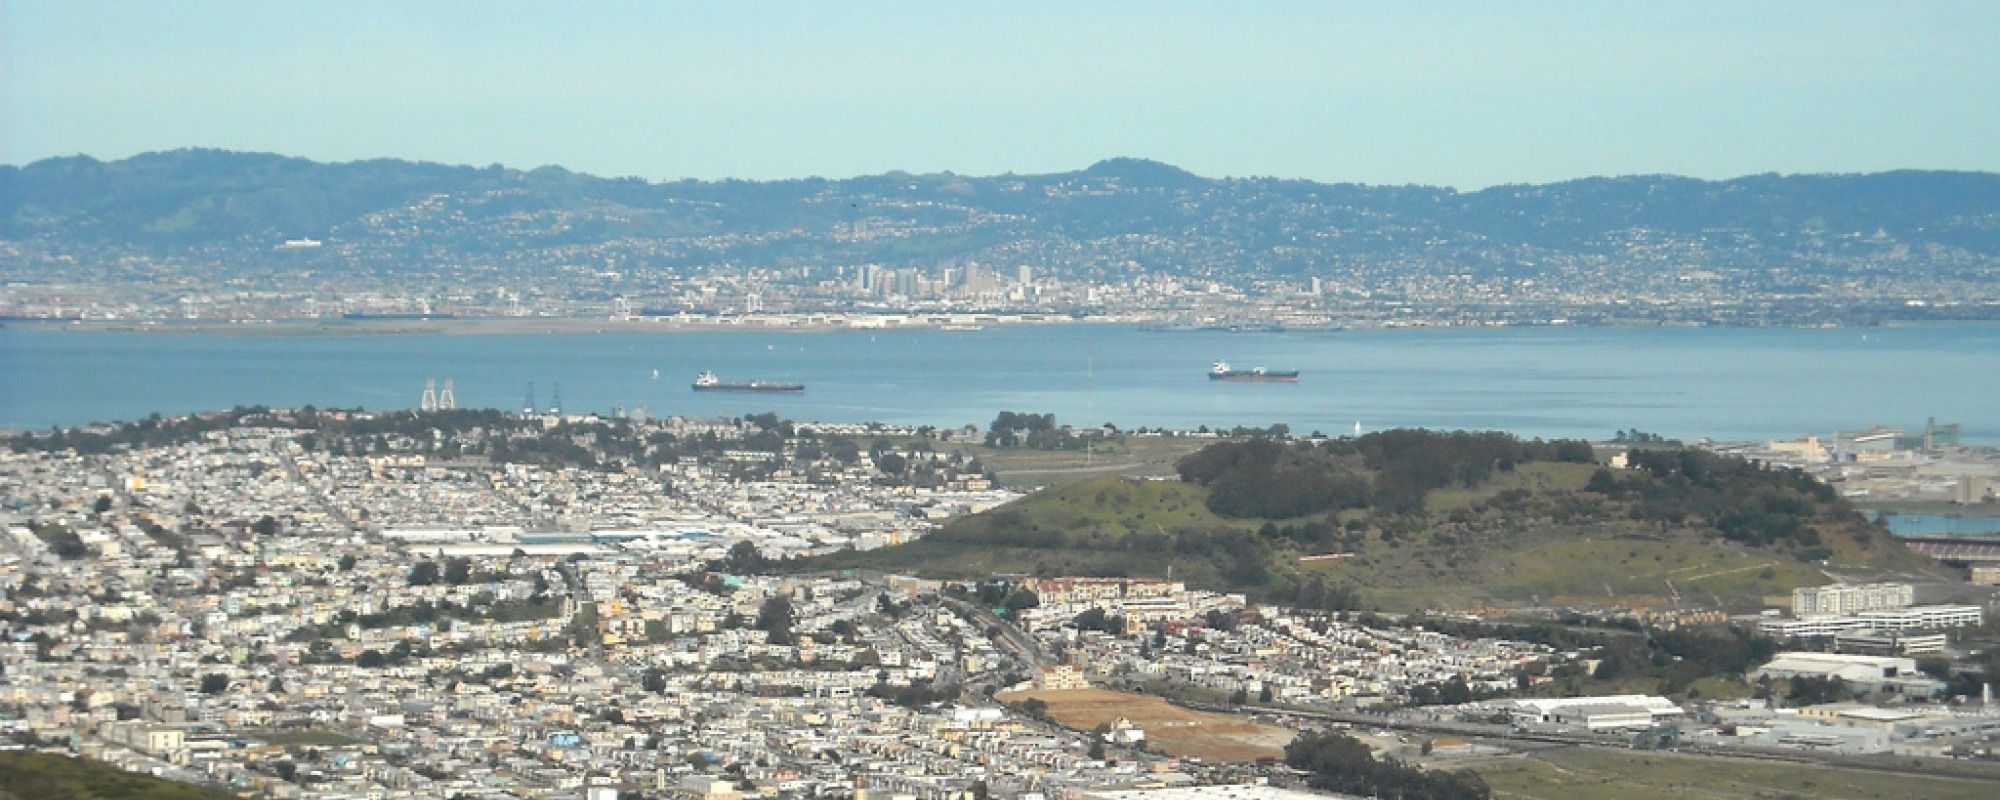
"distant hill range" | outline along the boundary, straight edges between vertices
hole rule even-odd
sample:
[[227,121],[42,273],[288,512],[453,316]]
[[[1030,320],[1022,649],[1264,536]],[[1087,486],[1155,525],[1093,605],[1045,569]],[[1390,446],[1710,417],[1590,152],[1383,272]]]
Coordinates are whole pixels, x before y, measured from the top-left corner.
[[328,164],[275,155],[189,149],[108,162],[77,156],[0,169],[0,238],[23,257],[14,275],[60,260],[144,256],[254,269],[287,241],[315,240],[327,246],[298,256],[315,270],[390,274],[487,265],[526,270],[583,262],[630,270],[790,269],[871,263],[894,269],[971,262],[1006,273],[1019,265],[1054,278],[1095,279],[1149,272],[1229,279],[1326,279],[1366,287],[1416,273],[1460,279],[1570,279],[1607,272],[1735,282],[1750,290],[1819,290],[1832,283],[1864,288],[1885,281],[1985,285],[2000,273],[2000,174],[1908,171],[1863,175],[1756,175],[1718,182],[1667,176],[1598,178],[1462,192],[1440,187],[1333,184],[1275,178],[1204,178],[1161,163],[1120,157],[1058,175],[889,174],[834,180],[650,182],[634,178],[600,178],[549,166],[528,171],[381,160]]

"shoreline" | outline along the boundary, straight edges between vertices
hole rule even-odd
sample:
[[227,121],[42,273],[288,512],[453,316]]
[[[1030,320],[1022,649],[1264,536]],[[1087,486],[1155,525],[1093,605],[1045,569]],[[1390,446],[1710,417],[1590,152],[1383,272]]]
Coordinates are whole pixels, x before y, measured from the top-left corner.
[[[43,332],[232,335],[251,337],[326,336],[428,336],[731,333],[810,334],[913,331],[949,333],[970,332],[1000,327],[1068,325],[1130,325],[1138,322],[1120,318],[1081,319],[1053,316],[1031,319],[982,320],[976,323],[953,320],[939,321],[935,315],[834,317],[826,315],[805,315],[793,317],[641,318],[459,318],[424,320],[396,319],[361,320],[327,319],[211,321],[41,320],[8,320],[6,329]],[[1332,329],[1295,328],[1300,332]]]
[[[815,314],[601,318],[597,317],[483,317],[408,319],[100,320],[56,319],[9,319],[0,324],[0,330],[51,332],[278,337],[548,335],[727,333],[811,334],[899,332],[972,333],[999,328],[1051,326],[1143,326],[1159,324],[1160,320],[1146,313],[1081,317],[1063,314],[925,313],[874,314],[829,312]],[[1150,330],[1156,333],[1283,333],[1324,334],[1368,330],[1462,330],[1699,328],[1815,330],[1859,330],[1993,324],[1982,320],[1889,322],[1870,325],[1803,324],[1793,325],[1733,325],[1681,323],[1474,322],[1351,320],[1321,324],[1277,324],[1267,329],[1220,325]]]
[[1963,504],[1938,500],[1904,500],[1895,501],[1853,502],[1856,509],[1868,514],[1880,513],[1890,516],[1927,516],[1972,519],[2000,518],[2000,504],[1984,503]]

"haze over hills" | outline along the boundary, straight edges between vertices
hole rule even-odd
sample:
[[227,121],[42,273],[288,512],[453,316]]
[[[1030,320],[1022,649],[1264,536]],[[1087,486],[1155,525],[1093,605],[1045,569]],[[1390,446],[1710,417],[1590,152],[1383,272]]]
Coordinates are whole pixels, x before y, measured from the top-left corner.
[[[1146,279],[1208,282],[1230,291],[1313,304],[1409,307],[1517,305],[1590,318],[1620,316],[1628,306],[1750,304],[1895,309],[1963,305],[1944,316],[1986,316],[2000,299],[2000,174],[1908,171],[1863,175],[1760,175],[1719,182],[1664,176],[1590,178],[1539,186],[1501,186],[1467,194],[1439,187],[1330,184],[1274,178],[1206,178],[1157,162],[1117,157],[1068,174],[987,176],[888,174],[833,180],[670,182],[595,177],[548,166],[528,171],[381,160],[329,164],[265,154],[181,149],[106,163],[80,156],[0,168],[0,241],[10,252],[7,280],[140,287],[223,282],[279,293],[318,280],[378,286],[385,295],[458,292],[461,307],[496,289],[586,303],[629,297],[636,305],[718,304],[761,293],[765,310],[836,308],[854,300],[946,298],[975,305],[1066,311],[1107,302],[1095,293],[1065,294],[1040,286],[978,285],[971,273],[1114,286]],[[696,296],[684,281],[707,276],[724,282]],[[1190,302],[1168,298],[1140,303],[1168,307]],[[309,240],[325,246],[283,248],[283,242]]]

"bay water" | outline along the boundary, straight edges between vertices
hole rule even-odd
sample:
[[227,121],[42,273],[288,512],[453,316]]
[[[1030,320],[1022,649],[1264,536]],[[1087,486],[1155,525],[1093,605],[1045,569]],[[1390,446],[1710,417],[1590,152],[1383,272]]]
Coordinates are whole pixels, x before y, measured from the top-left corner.
[[[1528,437],[1607,437],[1631,427],[1677,439],[1764,440],[1884,424],[1919,430],[1927,418],[1962,424],[1966,442],[2000,445],[2000,325],[1965,323],[1882,328],[1450,328],[1271,333],[1155,332],[1102,324],[995,326],[976,331],[707,332],[484,335],[290,335],[0,329],[0,429],[38,429],[250,405],[391,409],[416,407],[427,380],[452,381],[459,406],[519,410],[529,398],[545,409],[559,389],[564,411],[715,416],[773,411],[790,420],[985,426],[1001,410],[1055,414],[1062,424],[1182,428],[1288,425],[1293,432],[1338,434],[1395,427],[1504,430]],[[797,395],[694,393],[688,384],[703,369],[729,380],[799,381],[809,388]],[[1297,384],[1209,382],[1204,373],[1215,360],[1302,372]]]
[[1972,515],[1909,513],[1897,513],[1886,515],[1885,520],[1892,533],[1902,536],[1985,538],[2000,538],[2000,516],[1978,514]]

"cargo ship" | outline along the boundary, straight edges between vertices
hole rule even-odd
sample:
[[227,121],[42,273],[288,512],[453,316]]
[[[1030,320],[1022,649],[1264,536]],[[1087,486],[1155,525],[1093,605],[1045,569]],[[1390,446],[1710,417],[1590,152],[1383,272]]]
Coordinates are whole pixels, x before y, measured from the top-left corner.
[[797,383],[781,383],[753,380],[738,382],[723,382],[711,371],[704,371],[697,376],[692,385],[692,390],[699,391],[762,392],[769,393],[796,393],[805,391],[805,385]]
[[1233,369],[1226,361],[1216,361],[1208,372],[1209,379],[1215,381],[1246,382],[1273,382],[1294,383],[1298,381],[1299,372],[1295,370],[1269,370],[1261,366],[1246,370]]

